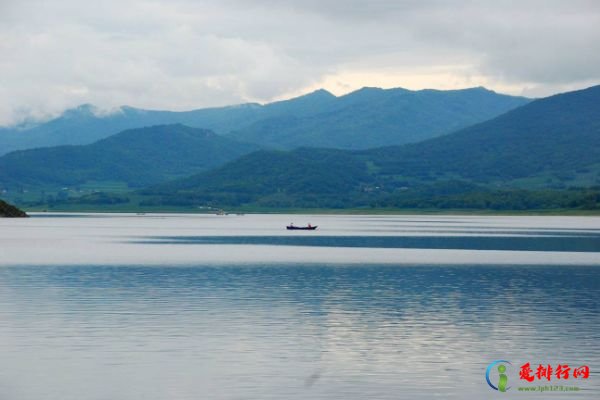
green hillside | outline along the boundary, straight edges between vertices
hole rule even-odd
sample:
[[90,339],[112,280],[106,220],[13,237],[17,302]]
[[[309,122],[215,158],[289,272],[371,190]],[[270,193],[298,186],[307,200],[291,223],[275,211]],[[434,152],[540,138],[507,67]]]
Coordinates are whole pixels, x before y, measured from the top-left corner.
[[24,186],[78,185],[90,181],[110,181],[123,182],[131,186],[142,186],[192,174],[204,170],[221,165],[251,151],[256,150],[256,146],[239,142],[217,135],[211,131],[187,127],[182,125],[162,125],[145,128],[128,130],[89,145],[77,146],[63,146],[17,151],[0,157],[0,188],[18,188]]
[[322,204],[335,205],[343,207],[347,200],[338,198],[342,195],[355,194],[355,187],[371,179],[364,167],[364,163],[351,153],[340,150],[318,149],[299,149],[291,152],[279,151],[258,151],[245,156],[218,169],[177,181],[166,183],[141,192],[145,194],[161,194],[165,202],[180,205],[204,204],[215,205],[225,204],[232,205],[240,205],[259,201],[261,205],[272,207],[286,207],[299,198]]

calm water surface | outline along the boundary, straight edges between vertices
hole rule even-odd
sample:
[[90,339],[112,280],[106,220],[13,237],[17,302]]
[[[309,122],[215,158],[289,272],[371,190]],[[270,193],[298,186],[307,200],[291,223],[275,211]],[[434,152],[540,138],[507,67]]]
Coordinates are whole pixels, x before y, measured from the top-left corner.
[[[41,215],[25,220],[0,220],[0,400],[135,399],[457,399],[508,398],[600,399],[600,217],[316,216],[256,215],[235,216],[147,215]],[[539,364],[590,366],[589,379],[543,380],[526,385],[518,376],[518,367],[528,361],[536,369]],[[497,393],[485,383],[486,365],[497,359],[509,360],[509,393]],[[519,386],[578,385],[579,393],[522,393]],[[287,232],[283,227],[288,223],[320,225],[316,232]],[[497,384],[498,372],[490,376]]]

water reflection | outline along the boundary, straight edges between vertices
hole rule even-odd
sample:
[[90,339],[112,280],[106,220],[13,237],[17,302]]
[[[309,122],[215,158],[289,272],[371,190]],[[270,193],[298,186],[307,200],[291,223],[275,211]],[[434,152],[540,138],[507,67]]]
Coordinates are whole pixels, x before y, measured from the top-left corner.
[[[600,274],[596,267],[484,266],[424,266],[275,265],[203,266],[188,267],[94,266],[0,268],[1,388],[14,399],[144,398],[149,399],[235,398],[266,399],[343,398],[350,399],[381,398],[479,398],[490,395],[483,376],[486,364],[499,357],[518,361],[587,363],[596,372],[600,366]],[[586,383],[587,393],[597,395],[600,388],[596,375]],[[570,398],[557,393],[553,398]]]
[[526,235],[500,236],[443,236],[439,234],[431,236],[325,236],[316,235],[304,236],[232,236],[160,236],[134,240],[130,242],[141,244],[194,244],[275,245],[325,247],[392,248],[439,249],[492,250],[545,251],[600,252],[600,234],[558,234],[551,236],[530,234]]

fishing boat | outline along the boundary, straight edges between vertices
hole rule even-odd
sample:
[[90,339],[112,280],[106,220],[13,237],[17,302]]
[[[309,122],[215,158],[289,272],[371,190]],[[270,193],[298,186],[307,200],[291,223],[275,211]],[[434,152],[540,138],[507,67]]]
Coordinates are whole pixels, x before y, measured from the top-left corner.
[[309,224],[306,226],[295,226],[292,224],[286,226],[287,231],[288,230],[316,230],[318,226],[313,226]]

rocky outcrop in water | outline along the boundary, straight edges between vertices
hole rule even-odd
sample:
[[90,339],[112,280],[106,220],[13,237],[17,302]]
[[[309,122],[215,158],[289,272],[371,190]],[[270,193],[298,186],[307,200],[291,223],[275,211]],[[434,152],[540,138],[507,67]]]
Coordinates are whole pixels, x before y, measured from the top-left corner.
[[28,217],[28,216],[25,212],[10,204],[2,200],[0,200],[0,218],[3,217]]

